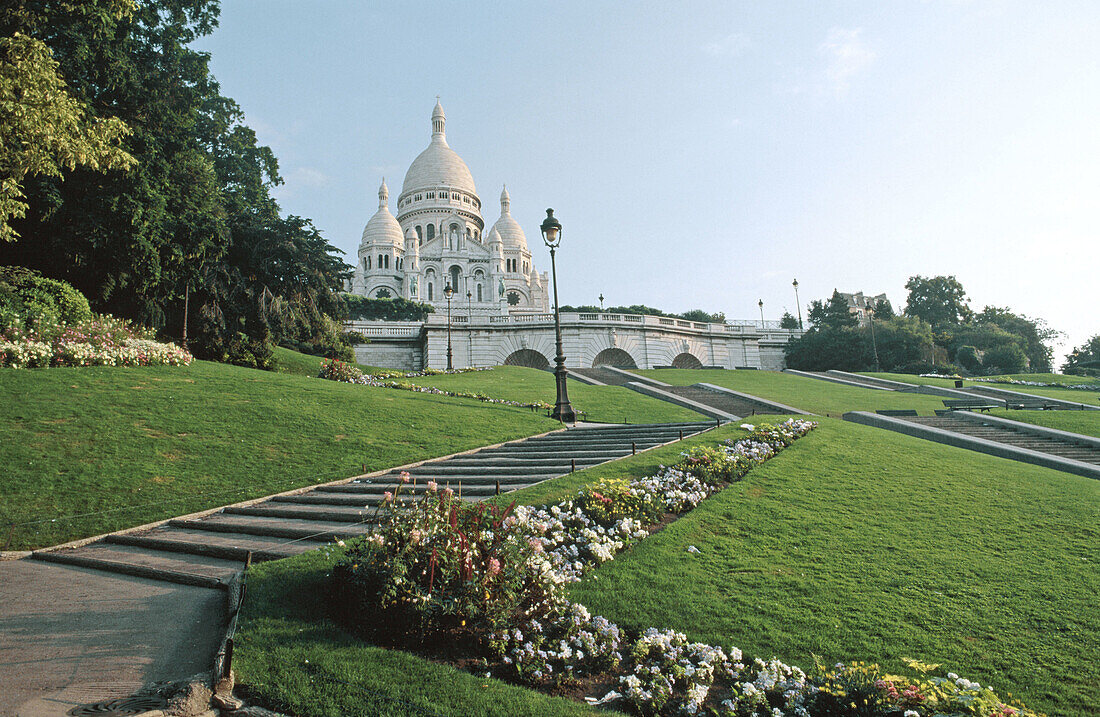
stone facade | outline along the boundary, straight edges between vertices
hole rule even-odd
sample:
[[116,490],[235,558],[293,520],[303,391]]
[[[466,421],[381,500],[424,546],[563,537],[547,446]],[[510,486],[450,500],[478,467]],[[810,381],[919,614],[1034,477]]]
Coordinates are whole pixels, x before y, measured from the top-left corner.
[[[784,345],[801,331],[780,329],[776,323],[743,322],[739,324],[700,323],[655,316],[562,313],[563,350],[567,367],[578,368],[607,365],[631,368],[683,367],[752,368],[778,370],[784,367]],[[454,367],[512,364],[544,368],[552,367],[556,351],[553,315],[549,313],[496,316],[482,316],[451,312],[450,339]],[[448,338],[447,315],[434,313],[423,324],[373,321],[349,322],[348,328],[366,334],[370,342],[356,347],[358,363],[397,368],[445,368]]]
[[446,308],[445,286],[453,287],[452,305],[461,305],[466,312],[484,317],[549,311],[548,274],[536,272],[523,228],[510,214],[510,198],[506,188],[501,192],[501,216],[487,232],[481,212],[482,204],[467,165],[446,143],[444,111],[438,101],[432,115],[432,135],[428,147],[414,160],[407,172],[397,202],[396,217],[389,210],[389,191],[384,179],[378,193],[379,207],[363,231],[350,292],[374,298],[402,298],[432,304],[438,312]]

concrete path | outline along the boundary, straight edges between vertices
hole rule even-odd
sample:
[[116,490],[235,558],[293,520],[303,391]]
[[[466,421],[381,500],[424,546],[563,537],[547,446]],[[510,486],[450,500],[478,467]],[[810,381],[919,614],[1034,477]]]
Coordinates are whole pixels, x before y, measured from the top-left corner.
[[210,668],[224,627],[226,599],[223,591],[113,574],[101,571],[24,559],[0,562],[0,714],[4,717],[60,717],[77,705],[126,696],[148,682],[183,678]]

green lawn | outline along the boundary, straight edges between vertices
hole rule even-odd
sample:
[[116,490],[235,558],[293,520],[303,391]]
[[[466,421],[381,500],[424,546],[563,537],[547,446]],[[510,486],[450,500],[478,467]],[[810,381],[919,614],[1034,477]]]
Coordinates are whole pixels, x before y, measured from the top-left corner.
[[[278,372],[311,377],[317,377],[322,361],[327,360],[323,357],[306,354],[282,347],[275,347],[273,352],[276,360],[276,365],[274,370]],[[367,372],[378,368],[359,364],[360,368]]]
[[1059,715],[1097,714],[1095,685],[1100,684],[1100,612],[1095,607],[1100,581],[1100,482],[927,442],[855,424],[824,420],[819,429],[699,508],[601,568],[573,590],[574,597],[594,611],[632,628],[655,626],[678,628],[697,640],[740,646],[748,655],[780,658],[809,666],[815,653],[827,661],[861,659],[899,670],[903,656],[937,663],[1005,693],[1011,692],[1035,708]]
[[1085,435],[1100,438],[1100,411],[1070,411],[994,410],[991,414],[1003,418]]
[[988,378],[997,379],[1010,379],[1014,380],[1043,382],[1047,383],[1100,385],[1100,377],[1080,376],[1049,373],[1031,373],[1029,374],[1014,374],[991,376]]
[[[534,715],[559,716],[592,715],[598,712],[579,703],[476,676],[402,652],[370,646],[345,632],[327,617],[327,581],[334,557],[323,552],[313,552],[289,559],[254,566],[249,574],[247,592],[237,634],[234,670],[253,696],[273,709],[302,717],[402,716],[450,715],[489,716]],[[601,711],[597,714],[617,715],[621,713]]]
[[786,373],[770,371],[699,369],[655,369],[635,372],[674,385],[690,385],[701,381],[772,400],[820,415],[838,416],[848,411],[859,410],[872,411],[880,409],[915,409],[922,415],[932,415],[935,409],[943,409],[942,399],[918,394],[907,394],[854,387]]
[[[1065,388],[1024,386],[1009,384],[995,384],[964,379],[964,388],[969,388],[977,386],[988,386],[993,388],[1054,398],[1094,405],[1100,402],[1100,392]],[[866,373],[865,375],[906,382],[912,384],[937,386],[951,388],[955,387],[954,380],[948,379],[927,378],[906,374],[880,373]],[[1032,376],[1049,376],[1042,374],[1036,374]]]
[[198,361],[189,367],[0,369],[0,496],[0,526],[92,513],[98,515],[18,526],[9,549],[39,547],[317,483],[379,469],[555,429],[559,424],[529,410],[387,389],[379,389]]
[[[650,423],[707,420],[704,416],[688,409],[640,394],[623,387],[586,385],[577,381],[568,381],[569,396],[574,409],[587,411],[587,420],[612,423]],[[500,366],[488,371],[480,371],[457,374],[418,377],[405,380],[420,385],[433,386],[447,390],[482,393],[497,398],[522,402],[542,401],[553,404],[556,398],[553,373],[536,369],[514,366]]]

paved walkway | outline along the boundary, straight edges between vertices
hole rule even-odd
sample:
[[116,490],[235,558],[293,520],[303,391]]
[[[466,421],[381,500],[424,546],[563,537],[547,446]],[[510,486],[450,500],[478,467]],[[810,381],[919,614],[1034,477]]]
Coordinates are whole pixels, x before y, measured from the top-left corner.
[[0,714],[4,717],[60,717],[76,705],[130,695],[144,683],[181,678],[209,669],[224,627],[226,597],[224,591],[188,586],[27,559],[0,562]]

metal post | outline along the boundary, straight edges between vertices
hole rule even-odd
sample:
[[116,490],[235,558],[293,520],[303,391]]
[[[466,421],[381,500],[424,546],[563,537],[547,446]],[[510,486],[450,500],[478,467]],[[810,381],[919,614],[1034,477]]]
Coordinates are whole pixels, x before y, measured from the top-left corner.
[[453,355],[451,329],[451,292],[444,292],[447,293],[448,308],[447,331],[447,365],[446,367],[448,371],[453,370]]
[[576,418],[575,412],[570,403],[567,392],[567,372],[565,366],[565,358],[563,351],[562,336],[560,322],[560,307],[557,290],[555,248],[550,246],[552,267],[554,298],[556,343],[555,372],[557,392],[556,404],[553,412],[552,417],[564,422],[575,422]]
[[868,318],[871,331],[875,365],[875,372],[881,372],[879,357],[877,350],[877,342],[875,336],[873,318],[874,314],[873,310],[868,312]]
[[797,279],[793,279],[793,285],[796,296],[796,306],[798,313],[799,329],[803,331],[803,325],[800,305],[798,291],[798,283]]
[[764,317],[763,310],[763,302],[761,298],[758,303],[761,319],[761,329],[763,330],[765,327]]

